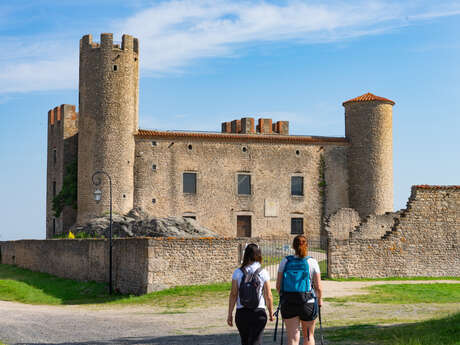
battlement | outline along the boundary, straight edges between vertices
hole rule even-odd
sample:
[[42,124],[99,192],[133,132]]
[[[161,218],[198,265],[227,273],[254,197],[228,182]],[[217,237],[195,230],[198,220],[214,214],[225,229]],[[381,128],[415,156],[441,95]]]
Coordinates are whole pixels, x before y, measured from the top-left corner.
[[61,122],[61,120],[65,117],[66,120],[76,121],[78,113],[76,111],[76,105],[62,104],[59,106],[57,106],[52,109],[51,108],[48,112],[48,126],[52,126]]
[[138,39],[126,34],[122,35],[121,48],[119,43],[114,43],[112,33],[102,33],[100,36],[100,43],[93,42],[92,35],[88,34],[82,37],[80,41],[80,49],[101,49],[124,50],[126,51],[131,50],[135,52],[135,53],[139,53],[139,44]]
[[255,118],[246,117],[239,120],[234,120],[230,122],[222,122],[222,133],[254,134],[272,134],[289,135],[289,121],[278,121],[273,123],[272,119],[268,118],[259,118],[257,126],[255,126]]

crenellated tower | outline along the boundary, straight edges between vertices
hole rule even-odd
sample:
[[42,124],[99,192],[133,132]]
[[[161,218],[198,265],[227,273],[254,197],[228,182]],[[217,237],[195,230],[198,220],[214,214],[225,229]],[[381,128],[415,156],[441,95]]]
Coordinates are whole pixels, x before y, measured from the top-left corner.
[[388,99],[368,93],[342,103],[345,108],[345,124],[346,136],[350,143],[348,154],[349,198],[350,206],[358,211],[361,217],[365,217],[371,214],[382,214],[393,211],[393,163],[392,140],[392,108],[395,103]]
[[98,170],[103,170],[111,176],[113,187],[113,211],[122,214],[133,208],[133,195],[135,146],[134,135],[138,130],[138,112],[139,46],[137,38],[127,35],[123,35],[121,44],[114,44],[112,33],[101,34],[100,43],[93,42],[91,35],[84,36],[80,41],[79,98],[78,179],[78,216],[77,223],[82,223],[95,216],[99,216],[109,209],[109,194],[108,181],[102,177],[102,188],[104,195],[100,203],[96,203],[93,198],[94,187],[91,180],[92,174]]

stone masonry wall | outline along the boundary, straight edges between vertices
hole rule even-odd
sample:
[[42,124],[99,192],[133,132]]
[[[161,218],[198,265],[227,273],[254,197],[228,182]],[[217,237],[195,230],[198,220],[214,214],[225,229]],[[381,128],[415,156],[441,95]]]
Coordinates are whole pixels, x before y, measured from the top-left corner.
[[[113,244],[113,285],[115,289],[123,293],[141,294],[178,285],[188,285],[230,281],[232,272],[239,265],[241,258],[241,252],[247,239],[200,238],[196,239],[166,238],[131,238],[127,239],[114,239]],[[9,264],[36,271],[47,273],[61,277],[83,281],[108,282],[109,274],[108,241],[100,239],[58,239],[54,240],[27,240],[0,242],[0,259],[2,264]]]
[[331,238],[328,251],[328,271],[330,276],[335,278],[358,277],[424,276],[460,276],[460,186],[414,186],[406,209],[402,211],[400,217],[396,217],[392,229],[379,239],[351,238],[347,240],[339,240]]
[[333,238],[337,240],[345,240],[349,238],[349,234],[360,224],[360,218],[358,213],[356,210],[348,208],[341,208],[335,213],[329,216],[326,220],[326,231],[330,233]]
[[178,239],[176,238],[156,239],[149,239],[148,253],[148,292],[179,285],[184,285],[207,284],[217,282],[226,282],[231,281],[231,276],[235,268],[239,265],[241,258],[241,249],[247,241],[247,239],[224,238],[226,239],[206,238],[194,239],[186,238]]
[[[83,281],[109,282],[109,272],[108,241],[100,239],[78,239],[72,240],[62,239],[54,240],[25,240],[0,242],[1,256],[1,263],[14,265],[34,271],[47,273],[61,277]],[[123,293],[131,293],[138,294],[145,293],[147,289],[147,250],[148,240],[140,238],[132,239],[117,239],[113,241],[113,268],[114,288]]]

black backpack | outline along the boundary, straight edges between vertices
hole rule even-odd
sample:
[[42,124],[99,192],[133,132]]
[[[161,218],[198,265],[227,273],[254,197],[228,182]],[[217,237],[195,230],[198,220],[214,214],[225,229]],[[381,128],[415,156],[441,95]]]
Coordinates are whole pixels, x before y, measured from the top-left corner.
[[256,271],[251,274],[246,271],[246,269],[241,269],[243,276],[239,288],[239,296],[241,305],[246,308],[251,309],[256,309],[259,305],[260,300],[259,298],[261,289],[262,289],[261,279],[259,278],[259,274],[262,269],[260,266]]

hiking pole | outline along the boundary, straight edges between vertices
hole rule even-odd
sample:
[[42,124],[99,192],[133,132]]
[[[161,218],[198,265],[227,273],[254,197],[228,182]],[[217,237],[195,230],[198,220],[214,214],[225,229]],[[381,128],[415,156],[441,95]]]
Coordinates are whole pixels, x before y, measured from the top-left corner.
[[284,331],[284,321],[282,318],[281,323],[282,323],[281,336],[281,340],[280,345],[283,345]]
[[274,342],[276,342],[277,332],[279,317],[280,308],[280,304],[279,303],[276,311],[274,314],[276,317],[275,329],[274,334]]
[[321,306],[319,306],[319,315],[320,331],[320,335],[321,345],[324,345],[324,341],[322,328],[321,311]]

